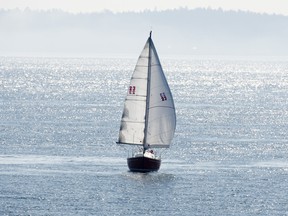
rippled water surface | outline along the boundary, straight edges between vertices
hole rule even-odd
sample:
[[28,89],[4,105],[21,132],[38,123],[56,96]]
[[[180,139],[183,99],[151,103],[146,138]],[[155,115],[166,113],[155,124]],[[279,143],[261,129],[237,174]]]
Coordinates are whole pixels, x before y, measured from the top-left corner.
[[130,77],[137,59],[120,58],[28,58],[0,57],[0,135],[0,215],[174,215],[288,215],[288,89],[288,63],[286,59],[252,58],[220,58],[163,58],[162,63],[173,93],[177,112],[177,128],[172,147],[162,152],[162,165],[158,173],[143,174],[127,172],[126,158],[129,148],[116,145],[123,102]]

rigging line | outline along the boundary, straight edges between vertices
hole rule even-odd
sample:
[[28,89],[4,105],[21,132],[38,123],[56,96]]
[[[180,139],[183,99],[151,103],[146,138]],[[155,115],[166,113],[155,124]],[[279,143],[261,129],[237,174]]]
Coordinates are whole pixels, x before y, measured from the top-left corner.
[[148,145],[147,140],[147,133],[149,125],[149,113],[150,99],[151,95],[150,97],[151,88],[150,90],[151,84],[151,50],[153,47],[153,43],[151,38],[152,34],[152,31],[150,31],[150,36],[147,41],[148,47],[148,63],[147,80],[147,84],[146,93],[147,97],[146,100],[145,117],[144,137],[143,146],[144,149],[148,148],[147,145]]
[[144,145],[141,143],[131,143],[121,142],[117,142],[115,143],[120,144],[133,145]]
[[138,124],[142,124],[145,122],[143,121],[131,121],[123,120],[120,122],[131,123]]

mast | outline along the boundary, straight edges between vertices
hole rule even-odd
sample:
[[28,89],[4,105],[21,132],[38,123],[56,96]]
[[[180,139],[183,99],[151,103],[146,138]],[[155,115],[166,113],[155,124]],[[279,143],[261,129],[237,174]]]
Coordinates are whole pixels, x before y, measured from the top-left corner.
[[150,31],[150,35],[148,40],[149,42],[148,62],[148,68],[147,85],[146,103],[145,116],[145,124],[144,133],[143,152],[145,152],[145,150],[149,148],[148,144],[147,143],[148,123],[149,115],[150,97],[150,93],[151,75],[151,45],[152,41],[151,37],[152,35],[152,31]]

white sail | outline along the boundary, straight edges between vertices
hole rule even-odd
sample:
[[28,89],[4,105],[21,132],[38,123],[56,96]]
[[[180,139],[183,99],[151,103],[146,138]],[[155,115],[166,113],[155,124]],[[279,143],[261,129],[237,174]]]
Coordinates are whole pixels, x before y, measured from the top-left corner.
[[149,109],[148,124],[146,142],[151,147],[169,147],[170,144],[173,138],[176,126],[176,117],[174,103],[172,95],[166,79],[154,45],[151,39],[150,43],[151,75],[150,89],[149,104]]
[[150,43],[146,43],[144,48],[141,53],[139,57],[131,79],[130,84],[128,88],[127,95],[125,100],[120,129],[119,134],[119,143],[128,144],[143,145],[144,139],[144,135],[146,106],[147,86],[148,66],[149,44]]
[[118,143],[123,144],[142,145],[146,148],[153,147],[169,147],[170,144],[174,135],[176,124],[176,118],[174,104],[171,92],[162,69],[157,53],[151,38],[151,36],[147,41],[139,57],[129,85],[124,107],[119,134],[119,138]]

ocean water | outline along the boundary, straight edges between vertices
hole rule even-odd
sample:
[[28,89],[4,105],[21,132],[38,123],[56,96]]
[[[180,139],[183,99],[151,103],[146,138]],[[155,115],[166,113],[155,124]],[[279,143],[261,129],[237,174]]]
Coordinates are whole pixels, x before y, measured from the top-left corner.
[[173,94],[177,111],[177,128],[171,149],[161,151],[163,164],[157,173],[142,174],[129,172],[126,163],[126,158],[130,148],[116,145],[123,103],[130,77],[137,59],[130,58],[49,58],[0,57],[0,215],[180,215],[288,215],[288,61],[284,58],[203,58],[163,58],[162,63]]

